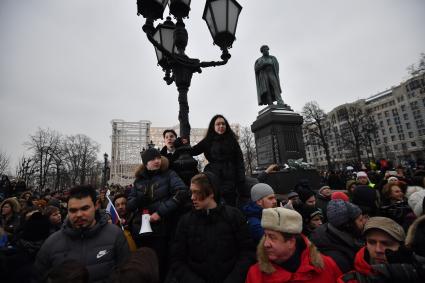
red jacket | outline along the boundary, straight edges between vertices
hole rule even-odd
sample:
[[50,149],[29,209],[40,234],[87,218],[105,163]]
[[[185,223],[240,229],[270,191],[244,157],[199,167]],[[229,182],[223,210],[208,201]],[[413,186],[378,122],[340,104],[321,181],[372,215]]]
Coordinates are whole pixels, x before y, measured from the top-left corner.
[[355,275],[356,272],[366,276],[372,275],[373,274],[373,270],[370,264],[364,259],[366,248],[367,247],[362,247],[357,253],[355,257],[354,268],[356,269],[343,275],[338,278],[338,283],[354,283],[358,282]]
[[319,283],[324,282],[328,283],[337,282],[337,278],[341,276],[342,274],[339,268],[331,258],[320,254],[316,247],[304,236],[302,234],[302,237],[307,247],[301,252],[301,263],[298,269],[295,273],[292,273],[275,264],[271,263],[264,251],[264,237],[258,246],[257,251],[258,263],[250,267],[247,277],[246,283],[272,283],[295,282],[304,282]]

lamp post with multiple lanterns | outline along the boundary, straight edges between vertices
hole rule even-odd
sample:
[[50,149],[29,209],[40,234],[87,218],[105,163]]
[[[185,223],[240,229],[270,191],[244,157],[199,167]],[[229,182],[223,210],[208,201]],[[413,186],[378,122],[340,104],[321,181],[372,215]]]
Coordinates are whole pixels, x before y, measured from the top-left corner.
[[[189,142],[191,129],[188,116],[189,110],[187,95],[191,83],[192,75],[197,72],[201,74],[201,68],[212,67],[223,65],[227,63],[231,56],[227,50],[232,47],[235,37],[236,27],[242,6],[235,0],[206,0],[203,17],[207,24],[215,45],[219,46],[222,52],[221,61],[207,61],[203,62],[198,59],[191,58],[184,53],[188,42],[188,34],[183,19],[189,16],[191,0],[137,0],[138,11],[138,15],[142,15],[146,20],[143,30],[146,34],[149,41],[154,45],[159,65],[165,73],[164,79],[168,85],[175,83],[178,90],[180,132],[180,136]],[[168,3],[169,7],[169,12],[175,19],[176,23],[168,16],[164,22],[154,26],[154,21],[163,18],[163,13]]]

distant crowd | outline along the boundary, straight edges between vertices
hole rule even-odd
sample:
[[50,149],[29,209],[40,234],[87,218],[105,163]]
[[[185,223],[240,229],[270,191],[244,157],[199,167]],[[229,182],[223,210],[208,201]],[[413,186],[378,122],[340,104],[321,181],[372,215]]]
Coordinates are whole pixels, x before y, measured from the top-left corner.
[[[422,282],[425,275],[425,169],[421,163],[407,171],[403,166],[345,172],[336,177],[333,171],[323,175],[322,183],[318,188],[302,178],[287,194],[278,194],[267,182],[269,175],[278,173],[280,166],[273,164],[255,178],[245,176],[242,152],[227,120],[220,114],[211,119],[205,138],[192,148],[185,137],[179,139],[172,129],[163,132],[165,147],[161,150],[150,148],[142,153],[142,163],[136,171],[134,183],[128,187],[113,186],[98,188],[82,185],[60,192],[26,190],[25,182],[12,183],[3,175],[0,190],[0,282],[147,282],[186,283],[337,282]],[[191,157],[203,153],[209,162],[203,172],[199,172]]]

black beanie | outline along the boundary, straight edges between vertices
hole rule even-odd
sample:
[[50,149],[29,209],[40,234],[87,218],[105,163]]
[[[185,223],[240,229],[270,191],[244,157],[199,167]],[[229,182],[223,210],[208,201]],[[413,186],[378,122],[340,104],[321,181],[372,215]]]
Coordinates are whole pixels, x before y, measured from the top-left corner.
[[302,207],[299,207],[298,210],[302,217],[304,222],[307,223],[314,217],[317,215],[320,215],[323,219],[323,216],[322,211],[318,208],[314,206],[304,204]]
[[366,207],[372,209],[376,209],[377,207],[377,194],[376,190],[372,188],[367,185],[357,185],[352,193],[352,203],[353,203],[359,206]]
[[295,192],[298,193],[300,200],[304,203],[312,196],[316,195],[315,194],[313,191],[308,188],[307,188],[300,187],[296,189]]
[[146,150],[142,153],[142,161],[145,166],[146,166],[148,162],[156,158],[157,157],[161,157],[161,155],[159,151],[155,148],[150,148]]

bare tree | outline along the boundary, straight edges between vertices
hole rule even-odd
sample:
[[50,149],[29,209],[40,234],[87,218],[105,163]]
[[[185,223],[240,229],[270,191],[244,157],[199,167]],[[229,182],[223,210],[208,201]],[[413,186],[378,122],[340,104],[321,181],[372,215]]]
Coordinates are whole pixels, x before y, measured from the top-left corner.
[[35,168],[34,170],[35,165],[34,161],[30,158],[23,156],[22,156],[16,168],[16,176],[21,180],[25,182],[25,183],[28,187],[33,184],[34,180],[34,176]]
[[4,151],[0,150],[0,176],[4,174],[5,174],[9,167],[10,159],[8,155]]
[[346,123],[341,124],[339,132],[335,133],[338,139],[342,140],[342,144],[345,149],[350,150],[353,154],[358,164],[361,164],[362,161],[361,156],[362,148],[367,145],[367,141],[365,136],[363,132],[366,121],[366,115],[358,105],[353,104],[340,109],[338,112],[339,119]]
[[86,135],[78,134],[79,135],[67,136],[63,143],[63,152],[65,164],[67,168],[71,178],[72,185],[79,184],[85,184],[87,176],[91,173],[96,166],[97,158],[100,148],[99,144],[92,140]]
[[371,111],[366,111],[363,117],[361,126],[362,128],[362,133],[363,133],[366,150],[367,153],[371,152],[371,156],[373,161],[375,160],[375,156],[373,150],[373,139],[374,139],[376,135],[378,130],[378,126],[370,112]]
[[420,56],[419,60],[417,64],[412,64],[407,67],[407,70],[409,74],[413,76],[417,75],[422,72],[425,72],[425,53],[421,53]]
[[329,142],[331,133],[330,126],[329,122],[327,120],[327,116],[323,109],[322,110],[316,101],[306,102],[301,113],[304,118],[304,129],[307,133],[307,145],[315,145],[320,147],[324,150],[327,163],[328,170],[332,169],[331,159],[329,147]]
[[33,160],[34,164],[34,168],[38,175],[38,180],[37,185],[39,190],[42,191],[45,189],[46,183],[54,161],[54,157],[59,153],[61,145],[61,135],[57,132],[53,130],[47,129],[43,129],[39,128],[35,134],[29,136],[30,140],[24,143],[27,147],[33,154],[31,159]]
[[241,131],[241,135],[239,141],[241,148],[243,154],[245,167],[245,171],[247,175],[252,175],[252,173],[257,164],[257,160],[255,142],[254,136],[250,128],[248,127],[242,127]]

